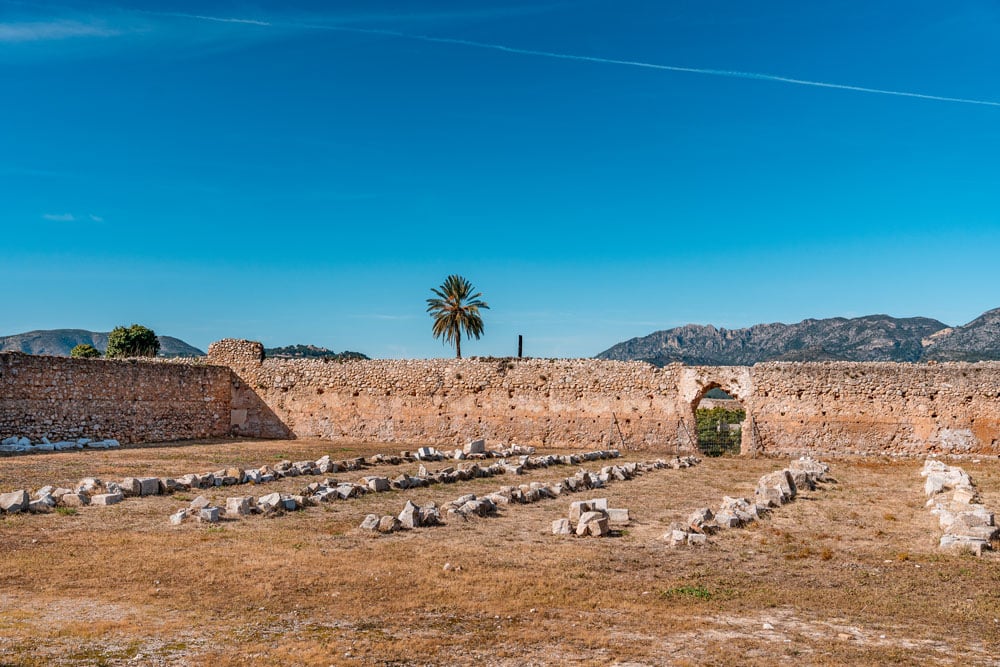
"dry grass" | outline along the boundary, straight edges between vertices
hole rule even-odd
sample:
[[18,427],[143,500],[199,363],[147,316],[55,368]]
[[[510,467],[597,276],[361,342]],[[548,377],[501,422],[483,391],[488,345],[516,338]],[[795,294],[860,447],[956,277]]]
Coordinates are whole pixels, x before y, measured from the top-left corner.
[[[808,664],[995,664],[1000,642],[1000,560],[995,553],[980,559],[938,553],[936,520],[923,506],[919,461],[839,460],[832,463],[836,483],[808,493],[750,529],[717,534],[706,548],[673,550],[657,538],[697,506],[717,506],[723,495],[749,495],[758,476],[785,465],[783,459],[710,459],[694,469],[658,471],[604,490],[612,505],[631,509],[635,520],[621,537],[587,540],[549,535],[550,521],[566,514],[570,500],[598,495],[586,494],[503,509],[499,517],[381,537],[362,535],[354,528],[368,512],[396,514],[407,500],[445,502],[465,493],[487,492],[516,479],[507,476],[418,490],[372,495],[273,518],[251,517],[214,526],[168,526],[167,515],[187,503],[176,497],[134,499],[110,508],[82,508],[75,514],[0,517],[0,664],[165,664],[225,665],[262,664],[457,665],[768,664],[791,659]],[[330,455],[337,458],[399,449],[378,445],[340,446],[318,441],[244,441],[1,458],[0,490],[73,482],[88,474],[108,479],[139,474],[169,475]],[[1000,463],[964,463],[990,507],[1000,509]],[[294,478],[256,489],[243,487],[210,493],[217,500],[244,492],[297,491],[314,478]],[[516,480],[557,480],[572,471],[562,467],[536,471]],[[416,465],[378,468],[380,474],[415,473]],[[355,480],[361,472],[336,476]]]

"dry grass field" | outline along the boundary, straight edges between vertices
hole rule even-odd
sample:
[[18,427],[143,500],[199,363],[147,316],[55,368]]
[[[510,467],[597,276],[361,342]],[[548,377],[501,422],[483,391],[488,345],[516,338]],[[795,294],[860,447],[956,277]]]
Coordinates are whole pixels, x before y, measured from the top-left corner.
[[[563,466],[451,485],[375,494],[269,518],[253,516],[212,526],[194,523],[171,527],[167,518],[196,494],[128,499],[113,507],[83,507],[74,514],[0,516],[0,665],[40,665],[526,665],[989,664],[1000,664],[1000,558],[994,551],[981,558],[939,553],[937,520],[925,509],[919,460],[831,460],[833,482],[800,497],[750,528],[715,534],[706,547],[671,549],[659,536],[698,506],[718,507],[723,495],[749,495],[759,476],[788,464],[786,459],[719,458],[686,470],[660,470],[595,491],[501,509],[499,516],[384,536],[363,535],[356,528],[367,513],[397,514],[407,500],[444,503],[466,493],[486,493],[506,484],[562,479],[575,470]],[[76,482],[85,475],[110,480],[132,475],[176,476],[231,466],[255,467],[283,459],[341,458],[398,451],[398,447],[299,440],[195,443],[0,458],[0,491]],[[602,496],[632,511],[633,523],[619,536],[600,539],[553,536],[550,522],[566,515],[570,501]],[[987,505],[1000,511],[1000,460],[960,463],[974,478]],[[298,491],[317,477],[298,477],[260,486],[220,488],[204,494],[224,505],[226,496]],[[364,474],[416,473],[416,463],[332,476],[355,481]],[[653,455],[628,454],[624,460],[645,460]],[[602,461],[582,466],[597,471]]]

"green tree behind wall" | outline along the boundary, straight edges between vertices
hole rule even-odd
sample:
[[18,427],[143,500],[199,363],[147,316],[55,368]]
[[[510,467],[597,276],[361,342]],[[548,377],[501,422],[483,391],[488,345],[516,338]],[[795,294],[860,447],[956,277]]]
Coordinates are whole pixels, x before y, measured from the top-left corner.
[[101,357],[100,351],[93,346],[92,344],[77,344],[70,352],[70,358],[96,358]]
[[118,326],[109,334],[106,357],[111,358],[146,357],[155,357],[160,349],[160,343],[154,331],[141,325],[134,324],[130,327]]

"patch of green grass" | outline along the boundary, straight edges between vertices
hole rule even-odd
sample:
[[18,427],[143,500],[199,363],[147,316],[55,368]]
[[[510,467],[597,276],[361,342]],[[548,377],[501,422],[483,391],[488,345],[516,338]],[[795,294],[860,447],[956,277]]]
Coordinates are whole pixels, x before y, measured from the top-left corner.
[[64,516],[73,516],[78,514],[76,508],[70,507],[56,507],[55,510],[56,513]]
[[141,644],[137,641],[133,641],[126,647],[114,649],[107,649],[97,646],[84,647],[67,655],[69,659],[83,662],[85,664],[103,667],[118,664],[124,661],[130,661],[138,655]]
[[188,649],[188,644],[180,641],[176,641],[165,644],[160,648],[159,653],[162,654],[185,651]]
[[665,590],[660,593],[661,597],[666,599],[693,598],[706,601],[712,599],[713,595],[707,588],[701,585],[684,585]]

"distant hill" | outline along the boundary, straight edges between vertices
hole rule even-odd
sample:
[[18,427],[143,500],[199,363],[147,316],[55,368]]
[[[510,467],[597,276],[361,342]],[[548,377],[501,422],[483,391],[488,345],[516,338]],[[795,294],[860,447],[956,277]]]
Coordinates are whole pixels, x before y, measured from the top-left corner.
[[308,345],[297,344],[288,346],[272,348],[265,348],[265,357],[270,358],[314,358],[329,359],[341,361],[354,360],[363,360],[369,358],[362,353],[349,351],[339,352],[335,352],[323,347]]
[[957,361],[1000,360],[1000,308],[988,311],[969,323],[960,327],[943,329],[930,336],[926,344],[924,360]]
[[894,318],[887,315],[873,315],[856,318],[807,319],[796,324],[762,324],[735,330],[690,324],[622,342],[599,354],[597,358],[619,360],[643,360],[659,366],[677,362],[693,365],[748,365],[768,361],[886,361],[909,362],[936,360],[1000,360],[1000,308],[988,312],[964,326],[951,328],[939,321],[927,318]]
[[[0,337],[0,351],[15,351],[38,355],[69,356],[71,350],[78,344],[90,344],[102,352],[106,351],[109,332],[95,332],[77,329],[58,329],[56,330],[40,330]],[[159,357],[194,357],[205,356],[204,352],[179,339],[168,336],[158,336],[161,347]]]

